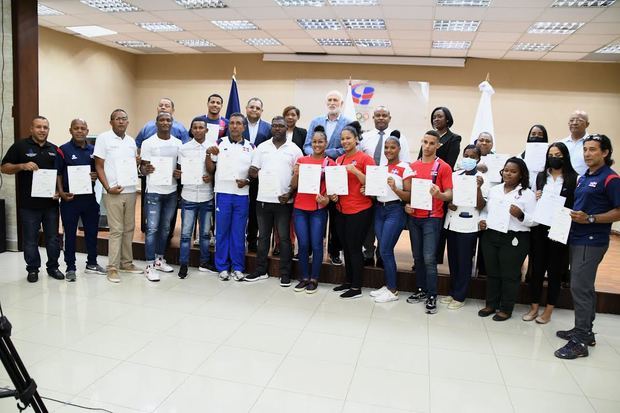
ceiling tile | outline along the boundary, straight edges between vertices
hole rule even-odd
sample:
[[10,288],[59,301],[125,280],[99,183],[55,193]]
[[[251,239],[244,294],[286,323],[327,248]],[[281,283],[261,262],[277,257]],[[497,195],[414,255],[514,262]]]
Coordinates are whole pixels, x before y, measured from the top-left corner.
[[537,43],[548,43],[557,44],[569,38],[570,35],[554,34],[534,34],[524,33],[519,39],[520,42]]
[[359,55],[359,52],[356,47],[348,47],[328,46],[324,46],[323,48],[327,53],[332,54],[342,54],[355,55]]
[[500,59],[504,56],[506,52],[505,51],[497,50],[472,50],[470,49],[467,54],[467,57],[477,58],[496,59]]
[[288,30],[302,30],[295,20],[289,19],[279,19],[275,20],[269,19],[252,19],[253,22],[262,29],[267,30],[267,29]]
[[419,31],[424,30],[429,31],[433,29],[433,20],[419,20],[397,19],[387,19],[386,22],[387,29],[391,31],[400,30],[405,30],[409,31],[414,30]]
[[394,51],[390,48],[368,48],[358,47],[358,50],[361,55],[380,56],[391,56],[395,55]]
[[467,49],[431,49],[431,57],[466,57],[467,55]]
[[561,43],[552,50],[555,52],[593,52],[599,49],[601,46],[600,44],[596,45],[580,44]]
[[571,21],[587,22],[601,14],[604,9],[600,8],[548,8],[538,18],[539,21]]
[[58,26],[66,27],[67,26],[76,26],[85,25],[84,21],[81,17],[73,15],[62,15],[58,16],[48,16],[44,19],[49,27]]
[[127,0],[128,2],[145,10],[151,10],[155,11],[166,10],[184,10],[184,7],[176,4],[174,0]]
[[433,8],[429,7],[412,7],[384,6],[383,11],[385,18],[390,19],[401,19],[424,20],[432,20],[434,17],[434,13]]
[[111,24],[105,25],[105,27],[111,30],[113,30],[119,33],[143,33],[145,29],[143,29],[138,26],[134,24],[123,22],[125,23],[115,24]]
[[280,42],[290,47],[303,46],[313,46],[317,44],[315,40],[314,39],[306,38],[301,39],[299,38],[288,38],[276,36],[272,36],[276,38],[280,41]]
[[575,34],[569,36],[566,40],[567,43],[578,44],[598,44],[602,45],[610,43],[615,40],[619,36],[613,35],[588,35],[575,33]]
[[296,53],[322,53],[324,52],[322,47],[318,45],[314,41],[314,45],[289,45],[290,48]]
[[246,18],[240,13],[237,10],[228,8],[221,9],[196,9],[192,11],[206,19],[211,20],[246,20]]
[[[278,6],[279,7],[243,7],[236,10],[241,14],[247,19],[285,19],[290,18],[283,8]],[[276,4],[275,2],[272,4]]]
[[227,39],[220,39],[215,42],[219,45],[223,47],[228,48],[228,46],[249,46],[241,39],[229,38]]
[[228,39],[232,37],[227,32],[219,30],[216,31],[212,30],[193,30],[190,32],[199,38],[210,40]]
[[477,33],[473,32],[442,32],[436,31],[432,33],[432,40],[460,40],[465,41],[469,40],[470,41],[474,39]]
[[334,14],[338,17],[343,18],[384,18],[382,8],[375,6],[348,6],[346,7],[333,7]]
[[499,8],[532,7],[547,7],[551,5],[555,0],[492,0],[490,8]]
[[435,7],[435,19],[469,20],[482,20],[487,12],[487,9],[483,7]]
[[528,21],[522,22],[516,22],[496,21],[486,20],[481,23],[479,27],[478,32],[517,32],[521,33],[526,31],[531,26],[532,22]]
[[389,32],[385,30],[348,30],[349,37],[357,39],[390,39]]
[[428,31],[390,31],[390,39],[403,39],[424,40],[432,40],[432,32]]
[[525,60],[538,60],[546,54],[546,52],[535,52],[515,51],[509,51],[505,54],[504,59]]
[[54,2],[46,1],[41,2],[52,8],[63,12],[66,14],[87,14],[92,13],[97,10],[78,1],[72,0],[65,0],[63,1],[52,1]]
[[585,25],[579,29],[578,34],[612,34],[620,37],[620,25],[618,22],[614,23],[594,23],[592,22]]
[[620,22],[620,3],[616,2],[614,6],[606,9],[592,20],[594,22],[609,22],[616,23]]
[[204,16],[198,14],[188,10],[183,10],[181,11],[153,11],[151,14],[157,17],[163,21],[174,22],[172,23],[183,22],[197,22],[204,21]]
[[148,12],[130,12],[128,13],[118,13],[118,17],[122,20],[133,23],[140,22],[157,22],[162,20],[161,18],[152,14]]
[[428,40],[410,40],[396,39],[392,39],[392,46],[395,48],[429,48],[432,43]]
[[336,16],[334,11],[332,7],[288,7],[283,11],[291,18],[297,19],[306,18],[311,18],[315,19],[320,18],[335,18]]
[[554,48],[554,50],[546,54],[541,60],[562,61],[577,61],[587,55],[589,53],[570,53],[556,52]]
[[502,50],[506,51],[510,49],[514,44],[514,42],[486,42],[474,41],[470,47],[470,50],[493,50],[497,51]]
[[395,53],[400,56],[430,56],[430,47],[426,47],[428,48],[394,48]]
[[479,32],[475,37],[475,41],[492,42],[516,42],[521,37],[521,33],[512,33],[490,32]]
[[298,39],[312,39],[313,37],[311,32],[307,32],[303,30],[272,30],[264,30],[273,37],[283,38]]
[[534,21],[541,14],[544,9],[540,8],[490,8],[485,16],[485,19],[492,20],[519,21]]

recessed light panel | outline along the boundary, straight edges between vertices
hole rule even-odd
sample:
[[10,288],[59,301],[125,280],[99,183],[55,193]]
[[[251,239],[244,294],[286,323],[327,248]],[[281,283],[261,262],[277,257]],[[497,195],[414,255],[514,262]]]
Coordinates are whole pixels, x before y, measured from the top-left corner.
[[134,48],[153,48],[153,46],[145,42],[136,40],[129,40],[125,41],[115,41],[115,43],[121,45],[125,47]]
[[336,19],[297,19],[297,23],[305,30],[337,30],[342,29],[341,23]]
[[258,28],[256,25],[249,21],[245,20],[216,20],[210,22],[223,30],[257,30]]
[[308,6],[320,7],[325,5],[325,1],[323,0],[275,0],[278,5],[285,7]]
[[471,46],[471,41],[455,41],[451,40],[449,41],[433,41],[432,46],[432,48],[437,49],[467,49]]
[[491,0],[438,0],[437,3],[440,6],[450,6],[471,7],[489,7]]
[[88,26],[77,26],[67,27],[65,28],[74,32],[82,35],[86,37],[95,37],[118,34],[116,32],[99,26],[93,25]]
[[522,42],[515,44],[512,48],[512,50],[517,51],[543,52],[552,50],[556,45],[548,43],[532,43]]
[[342,46],[344,47],[349,46],[353,46],[353,44],[352,40],[348,39],[336,38],[318,38],[320,39],[315,39],[319,45],[324,46]]
[[146,30],[153,32],[179,32],[184,30],[176,25],[171,23],[165,22],[146,22],[144,23],[137,23],[135,24]]
[[130,3],[120,0],[79,0],[84,4],[97,9],[103,12],[133,12],[142,10],[139,7],[131,5]]
[[386,39],[356,39],[355,41],[355,45],[359,47],[366,48],[387,48],[391,47],[391,41]]
[[476,32],[480,24],[480,21],[470,20],[435,20],[432,28],[436,31],[444,31],[467,32]]
[[248,38],[243,41],[249,45],[256,46],[280,46],[281,44],[277,39],[271,38]]
[[335,6],[363,6],[376,5],[378,4],[378,0],[328,0],[330,5]]
[[49,7],[43,4],[39,3],[38,2],[37,8],[37,12],[38,16],[53,16],[64,15],[64,13],[55,9]]
[[215,47],[217,46],[213,43],[207,40],[203,39],[190,39],[186,40],[178,40],[177,43],[181,44],[181,45],[193,48],[200,48]]
[[227,6],[223,1],[219,0],[175,0],[176,3],[188,9],[193,9],[214,8],[226,8]]
[[528,29],[528,33],[547,34],[572,34],[577,30],[585,24],[582,22],[536,22]]
[[586,8],[607,7],[613,5],[617,0],[555,0],[551,7],[565,7]]
[[384,19],[361,19],[349,18],[345,18],[341,20],[347,29],[356,30],[386,30],[386,25]]
[[595,53],[604,54],[620,54],[620,44],[610,44],[596,51]]

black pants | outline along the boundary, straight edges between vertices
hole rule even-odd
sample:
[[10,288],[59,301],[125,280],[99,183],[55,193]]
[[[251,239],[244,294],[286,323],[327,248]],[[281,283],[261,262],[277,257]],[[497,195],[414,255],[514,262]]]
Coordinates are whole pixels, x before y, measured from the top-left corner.
[[362,282],[363,262],[362,244],[373,215],[373,207],[367,209],[354,214],[345,214],[339,213],[337,216],[336,228],[343,246],[346,278],[346,283],[351,284],[351,288],[360,290]]
[[472,269],[472,263],[476,244],[478,237],[478,233],[461,233],[447,230],[447,245],[448,259],[450,274],[450,295],[457,301],[463,302],[467,296],[471,279]]
[[58,205],[49,208],[37,209],[22,208],[20,212],[23,251],[26,264],[26,268],[28,272],[38,272],[41,265],[41,259],[38,248],[39,231],[42,225],[45,239],[46,250],[48,258],[46,265],[48,271],[55,270],[59,268],[58,260],[60,253],[60,246],[58,237],[59,215],[59,210]]
[[531,234],[529,258],[529,266],[531,270],[530,289],[532,303],[537,304],[544,301],[541,296],[545,275],[547,272],[548,282],[548,290],[546,303],[555,306],[559,296],[562,276],[568,271],[569,259],[569,250],[568,246],[551,240],[548,237],[549,226],[539,225],[531,228]]
[[257,202],[256,207],[259,235],[257,253],[257,265],[256,270],[259,274],[263,274],[267,273],[268,265],[267,258],[270,246],[271,235],[274,224],[278,229],[280,236],[280,276],[291,275],[291,247],[289,227],[292,210],[292,204],[288,204]]
[[248,216],[247,235],[246,239],[248,244],[252,244],[256,245],[257,240],[257,236],[259,229],[257,217],[257,202],[256,200],[258,192],[258,179],[252,179],[249,185],[249,209]]
[[343,246],[341,242],[336,228],[338,219],[339,212],[336,207],[334,203],[330,203],[328,207],[329,216],[328,233],[328,242],[327,251],[330,256],[339,256]]

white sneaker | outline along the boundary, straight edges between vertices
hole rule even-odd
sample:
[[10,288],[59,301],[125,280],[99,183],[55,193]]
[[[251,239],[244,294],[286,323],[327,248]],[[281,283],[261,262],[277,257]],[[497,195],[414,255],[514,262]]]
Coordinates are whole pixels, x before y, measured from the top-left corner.
[[370,296],[373,297],[378,297],[382,295],[387,291],[389,291],[386,286],[384,286],[379,289],[374,290],[369,293]]
[[378,303],[384,303],[393,301],[397,301],[399,299],[397,295],[391,292],[390,290],[386,289],[386,291],[380,295],[375,297],[374,301]]
[[225,281],[229,280],[230,276],[230,273],[227,271],[221,271],[219,274],[219,279],[223,281]]
[[443,297],[438,301],[442,304],[450,304],[454,299],[450,296],[446,296],[444,297]]
[[148,265],[145,270],[144,272],[146,277],[149,281],[156,282],[160,281],[160,277],[155,270],[154,266]]
[[464,302],[461,302],[456,300],[452,300],[448,305],[447,308],[451,310],[456,310],[461,308],[464,306]]
[[171,266],[166,263],[165,259],[161,258],[159,258],[155,260],[154,267],[156,270],[168,273],[173,272],[174,270]]
[[243,272],[236,270],[232,272],[232,278],[236,281],[243,281],[246,275]]

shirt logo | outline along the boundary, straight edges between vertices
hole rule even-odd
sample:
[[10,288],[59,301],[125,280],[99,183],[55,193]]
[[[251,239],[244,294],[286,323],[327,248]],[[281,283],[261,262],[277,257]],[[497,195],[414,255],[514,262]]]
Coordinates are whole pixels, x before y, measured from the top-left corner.
[[71,159],[74,160],[78,159],[76,155],[74,154],[72,154]]
[[593,181],[594,182],[591,182],[587,185],[590,187],[595,188],[597,186],[597,182]]
[[31,152],[27,152],[29,153],[26,153],[26,156],[31,158],[36,156],[36,153]]
[[56,152],[49,152],[47,153],[51,156],[55,156],[54,157],[56,156]]

